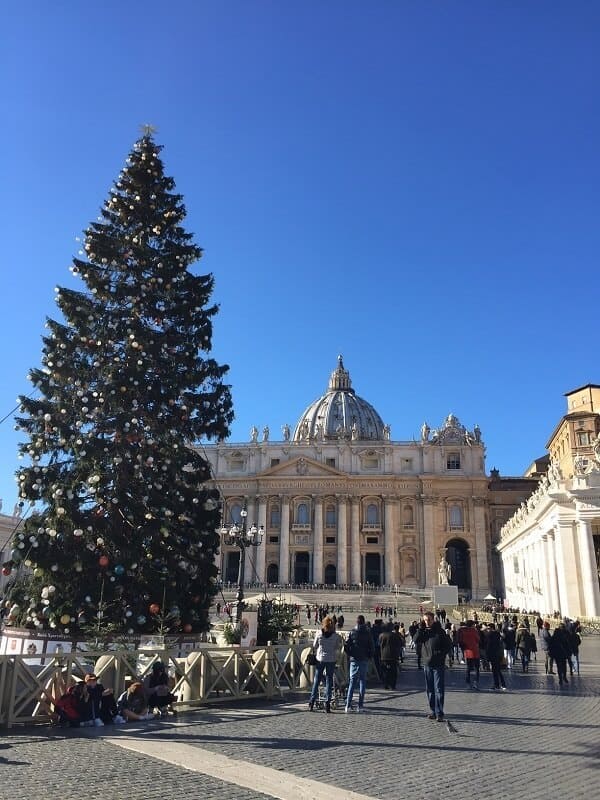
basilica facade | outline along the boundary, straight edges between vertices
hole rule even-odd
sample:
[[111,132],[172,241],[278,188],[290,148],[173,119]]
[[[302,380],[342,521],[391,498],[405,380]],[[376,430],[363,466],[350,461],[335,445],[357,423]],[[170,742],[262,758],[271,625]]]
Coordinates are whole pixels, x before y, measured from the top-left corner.
[[[478,426],[468,429],[451,413],[436,429],[423,422],[419,441],[396,441],[373,406],[356,394],[340,355],[324,394],[308,406],[293,429],[285,424],[277,441],[267,428],[250,430],[250,441],[243,443],[221,443],[202,449],[213,468],[214,480],[223,497],[223,525],[239,522],[242,509],[247,508],[247,524],[256,523],[263,533],[262,546],[249,548],[250,568],[246,567],[246,580],[269,584],[364,585],[385,585],[403,590],[429,590],[438,583],[438,565],[444,555],[450,565],[450,582],[468,597],[481,598],[501,585],[501,577],[493,574],[492,553],[494,534],[535,487],[538,481],[519,482],[516,492],[504,492],[500,520],[491,508],[490,478],[486,475],[484,442]],[[240,550],[223,542],[220,555],[223,581],[237,581]]]

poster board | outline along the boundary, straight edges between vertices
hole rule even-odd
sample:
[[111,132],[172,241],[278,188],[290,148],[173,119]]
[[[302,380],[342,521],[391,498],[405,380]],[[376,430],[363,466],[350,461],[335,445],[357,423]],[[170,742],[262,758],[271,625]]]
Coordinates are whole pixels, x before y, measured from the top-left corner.
[[434,608],[445,608],[458,606],[458,587],[450,585],[441,585],[433,587],[433,604]]

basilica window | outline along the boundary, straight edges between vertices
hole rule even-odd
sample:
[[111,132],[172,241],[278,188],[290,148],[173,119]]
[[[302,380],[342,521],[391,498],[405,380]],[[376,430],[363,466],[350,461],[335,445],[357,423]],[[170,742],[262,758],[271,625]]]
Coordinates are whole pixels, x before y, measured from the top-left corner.
[[456,452],[451,452],[453,453],[448,453],[447,458],[447,470],[459,470],[461,467],[460,457],[460,453]]
[[414,511],[412,505],[404,505],[402,513],[403,523],[403,527],[411,530],[414,526]]
[[463,529],[463,511],[461,506],[455,504],[450,506],[449,511],[449,525],[451,529]]
[[377,505],[373,503],[367,504],[366,513],[366,523],[369,525],[375,525],[379,524],[379,509]]
[[278,528],[280,525],[280,506],[276,504],[271,506],[270,511],[269,523],[271,528]]
[[235,502],[229,506],[229,521],[233,523],[240,524],[241,522],[241,513],[242,507],[239,502]]
[[325,522],[325,526],[329,528],[331,527],[335,527],[336,523],[336,510],[335,505],[331,504],[326,505]]
[[306,503],[301,503],[297,506],[296,513],[296,520],[297,524],[304,525],[309,525],[309,516],[308,507]]

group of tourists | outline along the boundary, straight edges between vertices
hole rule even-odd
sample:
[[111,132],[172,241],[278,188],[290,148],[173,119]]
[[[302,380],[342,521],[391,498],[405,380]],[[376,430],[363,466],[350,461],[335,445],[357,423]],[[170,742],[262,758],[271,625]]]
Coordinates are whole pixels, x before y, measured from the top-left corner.
[[[551,632],[550,623],[539,618],[538,637],[531,631],[529,619],[507,614],[495,622],[481,623],[475,618],[463,620],[458,626],[448,620],[443,624],[439,611],[428,610],[423,613],[421,621],[413,620],[408,630],[409,647],[416,652],[418,669],[424,672],[426,694],[429,707],[428,719],[444,721],[445,671],[455,663],[465,665],[465,684],[478,692],[481,672],[489,672],[492,680],[491,691],[507,691],[503,669],[514,669],[518,658],[523,674],[528,672],[531,659],[539,651],[544,654],[545,674],[558,676],[560,687],[568,685],[567,670],[579,673],[579,647],[581,643],[580,622],[564,619]],[[348,682],[344,711],[364,712],[368,665],[372,659],[377,674],[385,689],[396,689],[399,665],[403,660],[407,637],[403,624],[384,623],[379,618],[370,626],[361,613],[345,641],[337,632],[334,620],[329,616],[323,617],[321,630],[317,632],[313,642],[315,672],[308,707],[311,712],[317,702],[321,680],[325,680],[325,711],[330,714],[335,678],[335,668],[342,646],[348,658]],[[352,704],[357,694],[357,706]]]
[[305,613],[308,625],[310,625],[312,620],[317,624],[322,622],[329,615],[333,616],[337,613],[336,621],[341,616],[343,621],[343,609],[341,605],[325,603],[326,604],[317,604],[313,606],[309,604],[305,604]]
[[113,724],[123,724],[133,721],[146,721],[157,717],[176,713],[172,705],[177,699],[171,691],[171,682],[165,665],[158,661],[153,663],[151,671],[144,679],[133,681],[119,697],[115,698],[113,688],[104,688],[94,673],[87,673],[82,681],[77,682],[67,688],[66,692],[57,699],[51,699],[54,709],[54,722],[72,727],[101,726]]

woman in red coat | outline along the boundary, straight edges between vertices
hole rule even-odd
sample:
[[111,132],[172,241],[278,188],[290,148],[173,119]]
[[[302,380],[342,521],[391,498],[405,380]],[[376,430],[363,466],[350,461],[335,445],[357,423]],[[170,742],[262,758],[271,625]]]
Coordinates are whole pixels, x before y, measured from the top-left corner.
[[[465,627],[460,627],[458,633],[459,643],[463,651],[466,662],[466,681],[467,685],[471,685],[473,689],[478,690],[480,666],[480,650],[479,646],[480,640],[479,632],[475,625],[474,620],[467,620]],[[474,670],[474,679],[471,683],[471,671]]]

